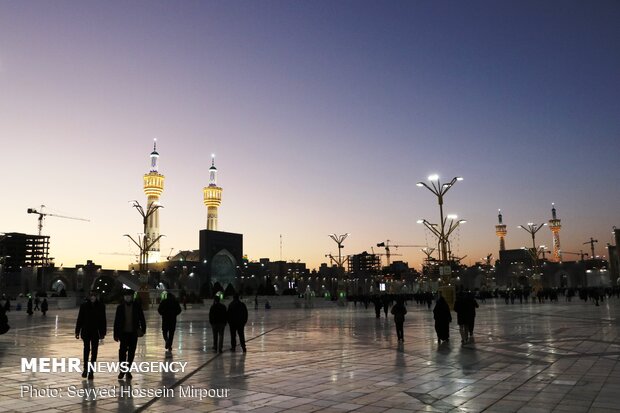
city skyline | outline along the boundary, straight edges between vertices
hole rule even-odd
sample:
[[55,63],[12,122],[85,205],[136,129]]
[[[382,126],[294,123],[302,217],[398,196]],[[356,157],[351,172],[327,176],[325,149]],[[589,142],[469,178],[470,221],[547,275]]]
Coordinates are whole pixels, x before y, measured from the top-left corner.
[[[91,259],[107,268],[128,268],[132,257],[106,254],[136,252],[122,235],[139,233],[142,223],[128,201],[136,199],[145,206],[141,177],[148,171],[153,138],[157,138],[161,173],[167,178],[160,211],[161,255],[198,247],[198,231],[207,225],[201,190],[208,184],[212,152],[217,155],[218,183],[224,190],[219,216],[219,231],[244,233],[244,251],[252,259],[280,259],[280,234],[283,238],[283,259],[304,261],[313,269],[338,250],[328,234],[350,233],[342,253],[379,252],[378,242],[436,245],[433,236],[415,221],[439,222],[436,198],[415,184],[436,173],[444,180],[464,176],[446,196],[445,211],[468,220],[456,233],[453,251],[469,265],[490,253],[498,259],[497,210],[501,207],[507,229],[506,249],[531,245],[530,236],[516,226],[549,221],[553,201],[562,222],[562,251],[588,252],[587,239],[597,238],[596,253],[603,255],[614,225],[619,223],[617,182],[620,127],[618,28],[620,6],[615,2],[555,4],[478,2],[467,6],[452,2],[420,3],[343,2],[301,3],[133,3],[82,4],[78,2],[0,4],[0,138],[5,156],[0,231],[36,233],[36,218],[25,211],[46,204],[48,212],[91,219],[87,222],[47,218],[43,233],[51,236],[51,256],[67,267]],[[423,253],[409,247],[393,258],[419,268]],[[552,247],[552,232],[546,227],[537,234],[537,243]]]

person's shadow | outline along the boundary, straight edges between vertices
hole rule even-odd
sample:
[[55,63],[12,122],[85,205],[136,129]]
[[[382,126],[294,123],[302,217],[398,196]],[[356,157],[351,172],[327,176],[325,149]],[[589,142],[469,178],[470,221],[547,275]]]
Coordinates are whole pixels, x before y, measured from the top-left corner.
[[119,413],[131,412],[135,411],[135,406],[132,394],[132,384],[124,384],[119,385],[117,389],[118,393],[118,404],[117,408]]

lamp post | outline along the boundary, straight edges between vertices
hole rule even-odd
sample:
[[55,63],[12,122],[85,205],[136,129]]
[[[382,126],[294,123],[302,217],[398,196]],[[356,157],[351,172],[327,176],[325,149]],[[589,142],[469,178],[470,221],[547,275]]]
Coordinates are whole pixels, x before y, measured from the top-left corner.
[[535,236],[536,234],[542,227],[547,225],[547,223],[539,224],[538,225],[531,222],[527,224],[527,227],[520,225],[517,227],[522,229],[531,235],[532,241],[531,255],[533,259],[534,280],[539,281],[539,259],[538,261],[539,250],[536,245]]
[[150,248],[158,242],[160,238],[165,235],[160,235],[153,240],[150,239],[147,235],[147,223],[150,216],[157,210],[164,207],[158,203],[153,203],[149,204],[146,210],[136,201],[134,199],[133,206],[143,218],[143,232],[137,241],[131,236],[127,234],[123,235],[130,239],[138,248],[140,252],[139,268],[141,276],[145,270],[148,271],[148,256]]
[[451,267],[449,265],[450,254],[449,247],[450,249],[449,237],[456,228],[461,224],[467,222],[464,220],[459,220],[456,215],[449,215],[445,218],[443,209],[444,197],[457,181],[463,180],[463,177],[454,177],[450,182],[442,184],[438,175],[435,174],[428,177],[430,185],[424,182],[418,182],[416,185],[427,189],[437,197],[440,213],[440,220],[439,224],[433,224],[424,219],[416,221],[417,223],[424,224],[438,239],[439,270],[444,284],[450,284]]
[[339,290],[342,287],[342,280],[344,277],[344,261],[342,257],[342,249],[344,240],[351,234],[347,233],[341,235],[337,235],[333,233],[328,236],[337,243],[338,249],[338,259],[337,264],[342,274],[338,274],[337,282]]
[[[439,257],[440,262],[445,263],[448,259],[448,250],[447,252],[448,242],[446,232],[446,219],[443,212],[444,196],[452,187],[457,181],[462,181],[463,177],[455,177],[448,183],[441,184],[438,174],[435,174],[428,177],[428,181],[430,182],[430,186],[424,182],[419,182],[415,185],[419,187],[424,187],[434,194],[437,198],[440,211],[440,224],[431,224],[424,220],[417,221],[420,223],[424,223],[426,227],[438,237]],[[457,221],[454,227],[449,231],[452,232],[461,222],[462,221]],[[450,227],[454,223],[454,219],[450,222]],[[440,229],[436,229],[438,225]]]

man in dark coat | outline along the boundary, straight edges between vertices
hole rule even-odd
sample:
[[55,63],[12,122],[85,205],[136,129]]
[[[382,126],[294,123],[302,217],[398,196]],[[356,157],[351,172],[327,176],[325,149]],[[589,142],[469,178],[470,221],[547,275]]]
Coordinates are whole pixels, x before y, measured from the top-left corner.
[[[79,311],[75,329],[75,335],[76,339],[82,338],[83,342],[83,366],[82,377],[91,380],[93,379],[93,372],[89,367],[89,361],[94,363],[97,359],[99,341],[105,337],[107,328],[105,309],[105,305],[98,300],[95,292],[91,291],[88,298],[81,305]],[[47,300],[45,304],[47,307]]]
[[472,295],[462,293],[458,295],[454,306],[454,310],[457,314],[457,321],[462,339],[462,344],[466,344],[473,339],[473,330],[476,313],[475,309],[479,306]]
[[176,327],[176,322],[177,316],[182,312],[181,307],[175,296],[171,293],[166,293],[165,298],[159,303],[158,312],[162,318],[162,332],[165,342],[166,356],[170,357],[171,355],[173,339]]
[[238,333],[241,348],[244,353],[246,352],[246,348],[244,331],[244,327],[247,322],[248,314],[247,306],[239,299],[239,295],[235,293],[233,296],[233,301],[229,304],[227,316],[230,330],[231,342],[231,351],[236,351],[236,336]]
[[[126,288],[123,292],[123,303],[119,304],[117,308],[114,323],[114,341],[120,342],[119,351],[119,362],[127,362],[130,369],[133,362],[137,345],[137,339],[146,333],[146,324],[144,315],[140,301],[134,301],[134,291]],[[131,372],[126,372],[126,379],[131,381],[132,377]],[[121,379],[125,376],[125,372],[120,372],[117,378]]]
[[224,332],[227,321],[227,310],[224,304],[220,303],[220,299],[218,295],[215,295],[213,304],[210,309],[209,316],[209,321],[211,325],[213,333],[213,349],[222,353],[223,351],[223,340]]
[[396,328],[397,336],[399,342],[404,342],[404,325],[405,315],[407,312],[404,302],[400,297],[396,304],[392,308],[391,312],[394,316],[394,320]]
[[441,344],[441,341],[449,341],[449,325],[452,320],[450,309],[448,304],[444,298],[440,295],[433,310],[435,323],[435,330],[437,335],[438,343]]

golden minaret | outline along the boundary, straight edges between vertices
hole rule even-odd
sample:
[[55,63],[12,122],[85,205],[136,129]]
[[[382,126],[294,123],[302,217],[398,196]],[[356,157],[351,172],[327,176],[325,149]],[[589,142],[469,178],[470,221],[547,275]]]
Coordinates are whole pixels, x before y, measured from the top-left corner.
[[496,234],[499,238],[500,243],[499,250],[504,252],[505,248],[505,241],[504,239],[507,234],[507,228],[505,224],[503,224],[503,218],[501,213],[501,209],[499,210],[498,211],[498,225],[495,226],[496,230]]
[[554,260],[560,262],[562,259],[561,255],[560,238],[559,233],[561,229],[561,220],[557,218],[556,210],[553,202],[552,204],[552,219],[548,221],[549,228],[552,232],[553,236],[553,256]]
[[[154,140],[153,152],[150,155],[151,164],[150,165],[150,172],[144,175],[144,192],[147,197],[147,210],[154,204],[158,204],[162,193],[164,189],[164,176],[158,172],[158,163],[159,155],[156,149],[156,140]],[[148,239],[153,240],[157,238],[160,232],[159,221],[159,207],[147,218],[147,232],[145,235]],[[160,245],[158,240],[149,250],[147,254],[147,263],[160,262]]]
[[221,204],[222,192],[222,188],[217,186],[217,170],[214,164],[215,155],[212,155],[212,165],[209,170],[209,185],[203,188],[204,205],[207,206],[207,230],[217,231],[218,223],[218,208]]

